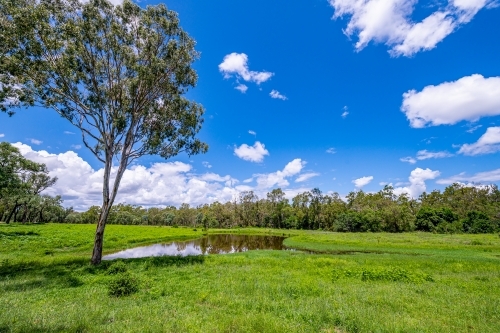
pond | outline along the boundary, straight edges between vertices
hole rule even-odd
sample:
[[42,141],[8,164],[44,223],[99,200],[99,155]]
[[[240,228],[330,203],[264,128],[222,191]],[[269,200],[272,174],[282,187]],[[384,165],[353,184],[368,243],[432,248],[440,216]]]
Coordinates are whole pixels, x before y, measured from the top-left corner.
[[103,260],[123,259],[148,257],[157,256],[183,256],[194,255],[223,254],[239,252],[243,252],[251,250],[281,250],[287,248],[282,244],[285,237],[277,236],[236,235],[234,234],[213,234],[202,238],[189,241],[180,241],[162,244],[157,244],[129,249],[104,256]]

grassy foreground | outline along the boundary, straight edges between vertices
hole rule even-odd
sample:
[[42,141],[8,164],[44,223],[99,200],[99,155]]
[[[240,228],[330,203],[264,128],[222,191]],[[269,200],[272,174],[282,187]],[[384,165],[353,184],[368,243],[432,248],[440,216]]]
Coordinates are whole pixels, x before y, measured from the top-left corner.
[[[292,236],[284,242],[288,246],[317,252],[313,255],[305,251],[253,251],[239,254],[206,256],[196,260],[175,258],[126,260],[121,267],[140,285],[137,293],[123,297],[108,296],[108,285],[117,276],[110,274],[115,264],[107,262],[97,268],[88,265],[92,247],[94,225],[0,225],[0,332],[359,332],[498,332],[500,327],[500,237],[496,235],[439,235],[418,233],[404,234],[344,234],[321,232],[285,231]],[[109,225],[106,230],[105,249],[107,253],[148,243],[201,237],[203,232],[180,228]],[[239,233],[284,233],[278,230],[241,229]],[[228,230],[211,230],[212,234]]]

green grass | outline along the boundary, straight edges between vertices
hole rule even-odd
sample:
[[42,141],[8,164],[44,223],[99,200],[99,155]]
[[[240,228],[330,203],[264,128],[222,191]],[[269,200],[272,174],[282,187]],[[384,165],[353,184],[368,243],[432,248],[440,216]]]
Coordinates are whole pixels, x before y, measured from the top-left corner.
[[[251,234],[267,233],[292,235],[284,242],[287,246],[313,251],[317,254],[298,251],[253,251],[237,254],[182,258],[170,257],[125,260],[122,264],[106,262],[96,268],[88,264],[92,248],[94,226],[48,224],[25,226],[0,226],[0,332],[416,332],[499,332],[500,323],[500,237],[496,235],[438,235],[422,233],[398,234],[347,234],[259,229],[210,230],[214,233],[227,232]],[[200,229],[110,225],[106,228],[105,253],[150,243],[202,237]],[[114,296],[126,288],[131,288],[128,296]]]

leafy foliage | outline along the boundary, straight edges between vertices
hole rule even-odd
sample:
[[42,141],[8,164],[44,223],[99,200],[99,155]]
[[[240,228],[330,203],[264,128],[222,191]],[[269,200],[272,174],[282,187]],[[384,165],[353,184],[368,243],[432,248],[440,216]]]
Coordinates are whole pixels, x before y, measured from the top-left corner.
[[[254,192],[242,192],[238,201],[222,203],[216,202],[195,207],[185,204],[178,207],[170,206],[163,208],[150,208],[121,204],[114,206],[109,215],[109,224],[129,224],[180,226],[211,228],[258,227],[271,228],[326,230],[342,232],[395,232],[422,231],[440,233],[491,233],[499,230],[500,212],[500,192],[496,186],[467,187],[455,184],[446,188],[443,192],[435,191],[429,194],[425,193],[417,200],[408,198],[405,194],[396,196],[389,185],[377,193],[351,192],[347,197],[347,201],[343,201],[338,194],[325,195],[317,189],[297,194],[291,201],[285,199],[282,189],[275,189],[268,193],[265,199],[260,199]],[[72,215],[68,222],[75,223],[92,223],[97,219],[99,207],[92,207],[85,213]]]
[[71,209],[65,209],[61,206],[62,200],[60,196],[53,197],[46,195],[41,195],[41,192],[55,184],[58,178],[49,176],[46,166],[29,160],[23,157],[18,149],[7,142],[0,142],[0,221],[4,221],[8,223],[12,221],[31,222],[63,221]]

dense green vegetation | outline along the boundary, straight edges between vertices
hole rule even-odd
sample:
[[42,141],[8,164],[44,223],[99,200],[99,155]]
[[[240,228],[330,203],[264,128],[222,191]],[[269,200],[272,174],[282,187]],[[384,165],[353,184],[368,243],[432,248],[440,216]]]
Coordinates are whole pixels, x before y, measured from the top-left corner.
[[[241,193],[239,200],[222,204],[218,202],[194,207],[184,204],[179,207],[153,208],[148,209],[136,206],[121,204],[114,207],[109,214],[109,224],[186,226],[212,228],[255,227],[297,229],[326,230],[344,232],[387,232],[424,231],[444,233],[490,233],[499,230],[500,222],[500,192],[495,185],[485,186],[466,186],[462,184],[452,184],[442,192],[438,190],[423,194],[417,199],[411,199],[405,194],[395,195],[392,187],[388,186],[376,193],[367,193],[359,191],[349,193],[345,202],[337,193],[324,195],[318,188],[298,194],[290,202],[281,189],[275,189],[268,193],[266,198],[260,199],[252,191]],[[64,221],[72,223],[95,223],[100,208],[95,206],[83,213],[72,213]]]
[[[236,254],[181,258],[171,257],[120,260],[91,266],[88,259],[93,247],[94,225],[49,224],[39,225],[0,225],[0,297],[1,303],[0,332],[419,332],[497,332],[500,325],[500,238],[497,234],[474,235],[464,234],[442,235],[430,233],[339,233],[293,230],[285,241],[287,246],[313,251],[317,254],[299,251],[254,251]],[[105,244],[105,253],[139,245],[163,241],[201,237],[200,229],[150,226],[130,226],[110,225]],[[209,230],[214,233],[227,232],[253,234],[283,234],[282,230],[256,228],[235,230]]]
[[12,221],[27,222],[64,222],[66,218],[73,210],[62,207],[62,200],[60,196],[53,197],[45,194],[41,194],[44,190],[55,184],[57,178],[50,177],[46,166],[29,160],[23,157],[17,148],[6,142],[0,142],[0,221],[4,221],[8,223]]

